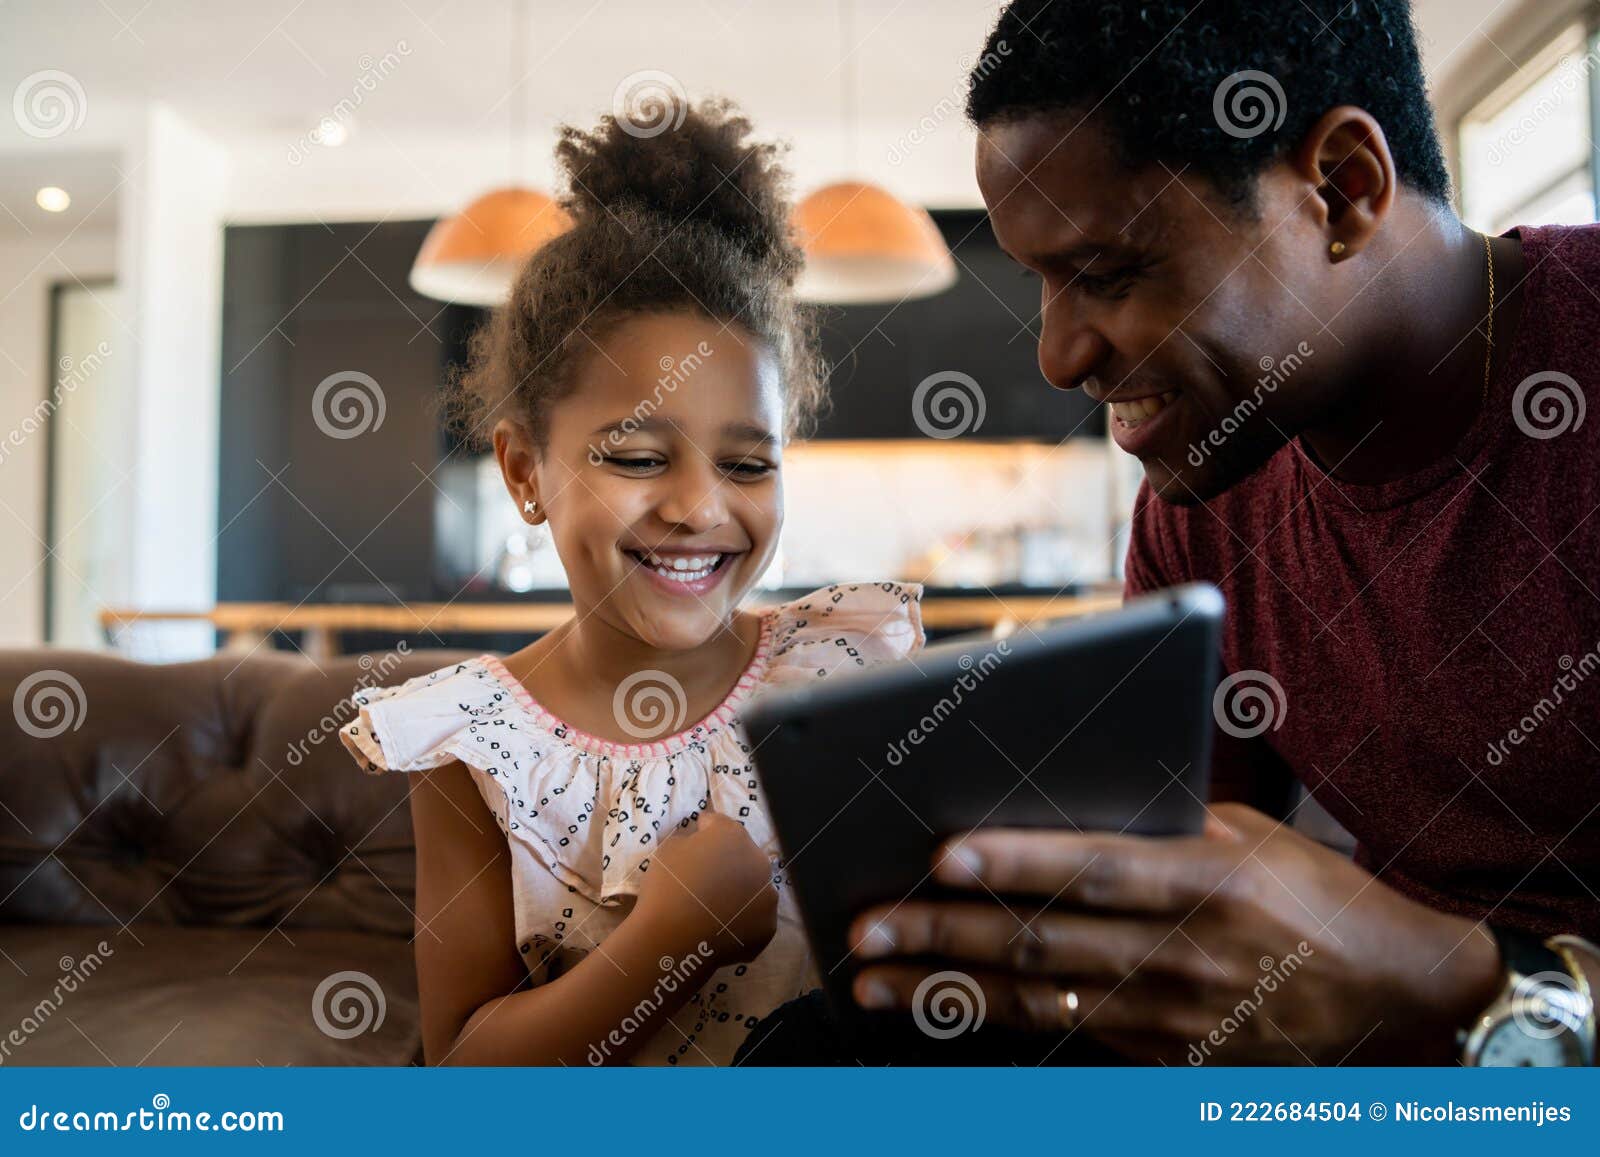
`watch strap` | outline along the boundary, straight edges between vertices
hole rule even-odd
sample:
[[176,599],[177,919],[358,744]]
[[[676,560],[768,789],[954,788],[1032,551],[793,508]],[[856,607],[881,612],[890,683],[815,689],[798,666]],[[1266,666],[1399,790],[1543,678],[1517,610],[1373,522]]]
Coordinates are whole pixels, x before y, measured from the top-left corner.
[[1488,927],[1498,946],[1503,964],[1507,970],[1522,976],[1532,976],[1541,973],[1558,972],[1570,976],[1571,972],[1566,959],[1559,953],[1547,945],[1544,938],[1522,930],[1489,924]]

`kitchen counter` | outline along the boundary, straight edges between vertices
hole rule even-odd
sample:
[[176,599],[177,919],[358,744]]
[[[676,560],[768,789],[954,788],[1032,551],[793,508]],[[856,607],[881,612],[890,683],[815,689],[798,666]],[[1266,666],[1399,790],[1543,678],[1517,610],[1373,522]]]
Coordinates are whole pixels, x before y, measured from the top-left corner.
[[[556,627],[573,613],[569,602],[529,600],[514,602],[466,602],[393,604],[223,603],[208,611],[175,611],[105,608],[100,613],[101,627],[109,634],[132,623],[158,621],[208,621],[224,634],[225,648],[249,650],[265,644],[277,630],[302,633],[302,650],[313,657],[326,658],[341,653],[340,634],[347,631],[467,633],[541,633]],[[1073,593],[972,591],[957,594],[944,587],[939,593],[924,593],[923,622],[931,631],[988,630],[1004,634],[1024,624],[1115,609],[1121,602],[1120,590]],[[756,605],[785,600],[787,592],[771,592],[755,598]]]

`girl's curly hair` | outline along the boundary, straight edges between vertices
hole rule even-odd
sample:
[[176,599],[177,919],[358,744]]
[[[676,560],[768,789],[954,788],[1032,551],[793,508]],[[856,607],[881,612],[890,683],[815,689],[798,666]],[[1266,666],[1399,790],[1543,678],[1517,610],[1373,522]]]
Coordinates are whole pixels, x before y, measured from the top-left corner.
[[628,120],[607,114],[591,132],[563,125],[555,154],[571,190],[560,200],[575,225],[537,250],[519,274],[509,299],[471,338],[467,365],[451,381],[443,407],[470,444],[488,446],[496,419],[507,416],[523,420],[541,448],[547,435],[549,407],[574,389],[579,371],[611,328],[630,316],[683,310],[744,328],[769,345],[778,360],[785,386],[788,434],[801,433],[822,407],[825,376],[816,344],[815,319],[796,300],[792,289],[804,261],[790,233],[786,172],[778,162],[779,146],[749,141],[752,125],[726,100],[674,102],[646,136]]

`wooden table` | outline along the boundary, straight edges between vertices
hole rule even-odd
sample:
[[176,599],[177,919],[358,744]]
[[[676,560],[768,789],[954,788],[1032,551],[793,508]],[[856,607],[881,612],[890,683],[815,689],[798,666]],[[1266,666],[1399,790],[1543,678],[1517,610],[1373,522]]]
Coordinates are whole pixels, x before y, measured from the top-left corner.
[[[303,652],[317,659],[341,654],[340,635],[346,631],[377,631],[399,633],[541,633],[554,628],[573,614],[569,603],[528,601],[491,603],[412,603],[399,605],[357,604],[223,603],[208,611],[181,611],[105,608],[99,614],[102,629],[108,633],[133,623],[160,621],[207,621],[223,632],[225,648],[249,650],[265,644],[275,630],[301,633]],[[923,625],[937,630],[988,629],[1002,635],[1028,623],[1110,610],[1121,604],[1121,593],[1107,592],[1076,596],[1000,596],[989,594],[926,598],[923,603]]]

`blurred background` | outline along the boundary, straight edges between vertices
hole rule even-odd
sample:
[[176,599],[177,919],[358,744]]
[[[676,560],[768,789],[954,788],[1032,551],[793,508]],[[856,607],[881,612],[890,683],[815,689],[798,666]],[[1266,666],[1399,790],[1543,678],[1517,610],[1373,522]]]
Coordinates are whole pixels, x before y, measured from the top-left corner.
[[[198,2],[187,0],[13,0],[0,6],[0,209],[0,645],[108,648],[153,661],[200,657],[222,646],[299,648],[319,654],[411,644],[513,649],[564,615],[564,575],[546,539],[520,521],[491,458],[468,453],[430,405],[485,312],[478,281],[450,280],[463,228],[480,240],[495,232],[484,199],[514,188],[525,231],[554,189],[554,129],[665,94],[733,96],[766,136],[789,140],[796,196],[881,209],[888,217],[825,216],[856,236],[812,237],[835,403],[816,436],[787,456],[788,523],[767,596],[855,577],[923,580],[940,629],[990,628],[1082,607],[1115,591],[1137,468],[1105,440],[1103,420],[1077,397],[1044,389],[1035,362],[1037,291],[995,249],[973,178],[963,89],[999,6],[995,0],[884,0],[784,5],[733,0]],[[1462,214],[1477,229],[1596,219],[1597,3],[1565,0],[1420,0],[1414,8]],[[829,243],[847,248],[865,236],[869,251],[831,269]]]

